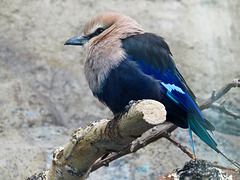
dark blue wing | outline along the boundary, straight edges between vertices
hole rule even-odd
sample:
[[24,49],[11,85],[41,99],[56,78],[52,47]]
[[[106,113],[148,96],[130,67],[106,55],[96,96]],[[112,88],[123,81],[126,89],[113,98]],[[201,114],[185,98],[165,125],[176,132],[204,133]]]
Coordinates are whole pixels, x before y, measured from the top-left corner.
[[171,53],[169,48],[165,41],[160,37],[150,33],[146,33],[139,35],[130,37],[126,39],[122,40],[123,46],[129,56],[129,59],[137,62],[140,66],[143,72],[149,75],[151,75],[155,78],[160,80],[164,82],[176,83],[179,87],[189,94],[189,95],[193,100],[197,99],[193,93],[186,83],[184,79],[181,75],[176,68],[174,63],[171,57]]
[[[127,54],[127,58],[129,61],[133,61],[137,63],[141,70],[146,74],[153,77],[154,79],[159,80],[159,85],[166,90],[165,98],[173,103],[178,105],[181,109],[187,113],[187,117],[183,117],[182,121],[183,120],[199,137],[211,147],[217,151],[216,143],[209,133],[208,133],[206,128],[213,130],[213,126],[206,122],[203,117],[195,101],[195,97],[193,93],[188,86],[185,81],[176,68],[174,63],[171,57],[171,53],[168,46],[164,40],[160,37],[156,35],[150,33],[146,33],[140,35],[132,36],[126,39],[122,40],[123,46]],[[170,112],[178,116],[178,112]],[[171,104],[166,104],[167,106],[171,106]],[[168,109],[172,109],[167,107],[166,107]]]

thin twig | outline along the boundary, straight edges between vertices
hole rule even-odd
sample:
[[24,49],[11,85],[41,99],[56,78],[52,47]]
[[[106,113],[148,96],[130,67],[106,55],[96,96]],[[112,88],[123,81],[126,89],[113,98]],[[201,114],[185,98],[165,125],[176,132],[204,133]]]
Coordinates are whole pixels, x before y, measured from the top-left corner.
[[186,146],[182,146],[178,141],[171,136],[171,134],[165,134],[165,136],[164,137],[174,144],[179,148],[192,159],[194,160],[195,158],[194,154],[189,151]]
[[176,129],[177,129],[177,126],[173,124],[169,124],[167,127],[159,131],[154,132],[150,135],[145,138],[144,140],[138,141],[136,143],[132,144],[131,148],[131,152],[135,152],[141,148],[144,147],[149,144],[161,138],[166,136],[166,134],[170,134],[172,132]]
[[235,119],[240,118],[240,113],[236,113],[228,109],[223,105],[218,103],[212,103],[210,107],[216,109],[217,109],[221,112],[225,113],[231,116]]
[[233,171],[236,172],[240,171],[239,170],[238,168],[232,167],[226,167],[219,165],[215,163],[212,163],[212,166],[220,169]]
[[206,109],[210,107],[212,104],[213,103],[227,93],[231,88],[240,87],[240,79],[235,79],[230,83],[229,83],[222,88],[217,92],[215,91],[217,90],[213,90],[212,96],[199,105],[200,110]]

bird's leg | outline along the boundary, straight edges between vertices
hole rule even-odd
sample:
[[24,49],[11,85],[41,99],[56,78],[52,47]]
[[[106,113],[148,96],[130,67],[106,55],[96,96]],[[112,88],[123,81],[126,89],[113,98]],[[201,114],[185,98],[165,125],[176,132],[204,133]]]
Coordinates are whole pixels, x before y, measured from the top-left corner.
[[119,119],[123,113],[118,113],[114,114],[114,119],[113,120]]
[[114,114],[114,117],[113,122],[118,119],[123,115],[121,114],[126,114],[124,113],[128,112],[129,108],[135,103],[138,101],[132,100],[127,104],[129,105],[126,105],[123,111],[118,113]]
[[127,112],[132,105],[138,101],[132,100],[128,103],[129,104],[125,106],[123,113]]

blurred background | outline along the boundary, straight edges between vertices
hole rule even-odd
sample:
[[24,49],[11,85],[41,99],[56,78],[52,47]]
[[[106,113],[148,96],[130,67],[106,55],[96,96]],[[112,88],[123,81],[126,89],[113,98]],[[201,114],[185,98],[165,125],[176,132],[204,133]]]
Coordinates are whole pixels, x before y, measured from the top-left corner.
[[[63,0],[58,1],[50,0],[20,0],[16,1],[10,0],[0,0],[0,179],[23,179],[33,174],[49,168],[51,163],[52,153],[57,147],[65,145],[70,138],[71,133],[80,126],[84,126],[90,122],[104,118],[111,118],[112,115],[108,109],[97,101],[92,95],[84,77],[83,68],[86,53],[85,48],[63,45],[66,40],[81,33],[85,22],[95,15],[102,12],[116,12],[125,14],[133,18],[148,32],[152,32],[164,37],[169,45],[178,68],[197,97],[198,102],[202,102],[211,95],[213,89],[219,90],[225,84],[240,76],[240,38],[239,34],[240,24],[240,1],[232,0],[194,0],[151,0],[147,1],[141,0],[124,1],[105,0],[101,1]],[[133,154],[129,155],[111,163],[109,167],[104,167],[91,174],[89,179],[112,179],[156,179],[176,168],[181,167],[189,158],[176,147],[164,139],[162,139]],[[219,143],[219,148],[231,158],[240,161],[240,119],[236,120],[216,110],[207,109],[203,112],[206,118],[214,124],[217,130],[213,133],[215,138]],[[225,160],[195,137],[195,146],[198,158],[206,159],[212,162],[217,161],[220,165],[231,166]],[[226,100],[225,106],[240,114],[240,89],[233,89],[219,101]],[[179,129],[173,133],[178,140],[191,149],[190,139],[187,130]]]

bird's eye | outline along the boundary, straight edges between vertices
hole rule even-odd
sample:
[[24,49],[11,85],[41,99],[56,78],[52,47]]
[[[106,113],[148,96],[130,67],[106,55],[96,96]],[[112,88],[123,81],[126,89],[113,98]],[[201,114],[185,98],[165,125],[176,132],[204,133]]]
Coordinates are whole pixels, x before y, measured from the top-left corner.
[[90,39],[96,36],[97,36],[102,33],[105,29],[101,28],[98,28],[95,32],[87,36],[88,39]]
[[103,28],[98,28],[95,32],[96,36],[97,35],[101,34],[104,30]]

